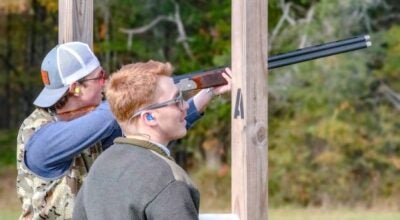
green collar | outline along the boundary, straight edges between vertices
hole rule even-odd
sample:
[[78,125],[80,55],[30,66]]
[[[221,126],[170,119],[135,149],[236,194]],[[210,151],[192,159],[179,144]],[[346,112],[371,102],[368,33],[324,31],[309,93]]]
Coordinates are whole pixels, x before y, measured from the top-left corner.
[[119,144],[128,144],[133,145],[154,151],[163,156],[173,161],[175,160],[170,156],[169,156],[158,146],[148,141],[144,140],[137,139],[131,138],[119,137],[114,140],[114,143]]

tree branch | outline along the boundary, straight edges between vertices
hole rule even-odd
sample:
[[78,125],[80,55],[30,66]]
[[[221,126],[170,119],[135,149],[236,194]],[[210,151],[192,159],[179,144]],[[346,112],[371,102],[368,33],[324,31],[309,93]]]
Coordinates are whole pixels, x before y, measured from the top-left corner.
[[183,43],[182,44],[188,56],[193,60],[194,58],[193,54],[191,50],[187,41],[187,36],[181,19],[180,14],[179,6],[174,0],[173,2],[175,6],[175,22],[178,30],[179,36],[177,40],[177,42]]
[[387,85],[382,83],[379,87],[378,89],[378,93],[383,94],[388,101],[398,110],[400,110],[400,94],[397,93],[393,90]]
[[167,16],[159,15],[161,16],[158,16],[152,21],[148,24],[141,27],[129,29],[125,28],[120,28],[120,30],[123,34],[124,33],[128,34],[128,38],[127,47],[128,51],[131,48],[133,35],[144,33],[151,29],[160,22],[163,21],[176,22],[171,17]]
[[276,37],[280,31],[283,25],[285,20],[288,20],[289,23],[293,25],[293,23],[289,22],[293,19],[288,19],[289,15],[290,7],[291,7],[291,3],[289,3],[285,4],[284,0],[281,0],[280,3],[282,9],[282,13],[283,13],[276,26],[272,32],[271,36],[268,38],[270,39],[269,41],[268,50],[270,50],[273,43]]
[[134,35],[144,33],[155,27],[158,23],[162,21],[166,21],[175,23],[178,33],[179,34],[176,40],[176,42],[181,43],[187,55],[192,59],[194,59],[194,57],[187,40],[187,36],[184,27],[180,14],[180,10],[178,2],[177,4],[174,0],[171,0],[175,7],[175,12],[173,16],[168,16],[162,15],[158,16],[152,21],[148,24],[141,27],[128,29],[130,28],[120,28],[120,31],[128,35],[127,46],[127,47],[129,51],[132,45],[132,40]]
[[[309,24],[312,20],[314,16],[315,8],[315,7],[313,4],[307,12],[307,16],[306,14],[305,22],[303,23]],[[307,34],[304,34],[301,38],[300,43],[300,47],[298,48],[302,48],[306,46],[307,44]]]

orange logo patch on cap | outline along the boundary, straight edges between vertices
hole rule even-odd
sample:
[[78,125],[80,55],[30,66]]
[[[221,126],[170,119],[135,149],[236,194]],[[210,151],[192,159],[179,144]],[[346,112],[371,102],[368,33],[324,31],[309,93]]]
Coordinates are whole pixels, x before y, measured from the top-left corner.
[[50,83],[48,75],[48,71],[42,70],[41,69],[41,74],[42,80],[45,85],[49,85]]

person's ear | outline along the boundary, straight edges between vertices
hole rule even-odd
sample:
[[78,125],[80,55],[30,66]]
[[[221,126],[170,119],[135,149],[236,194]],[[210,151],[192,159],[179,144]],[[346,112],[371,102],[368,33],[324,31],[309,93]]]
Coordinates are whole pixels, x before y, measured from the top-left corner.
[[152,115],[151,113],[146,113],[146,120],[149,121],[155,120],[155,119]]
[[153,126],[157,124],[156,117],[154,117],[154,115],[150,112],[145,112],[140,115],[140,116],[144,123],[150,126]]

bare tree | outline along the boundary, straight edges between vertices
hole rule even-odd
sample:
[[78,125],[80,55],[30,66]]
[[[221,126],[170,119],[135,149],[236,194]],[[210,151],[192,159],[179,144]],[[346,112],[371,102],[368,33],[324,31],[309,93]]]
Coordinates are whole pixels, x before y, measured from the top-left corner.
[[176,37],[176,42],[181,43],[187,55],[193,60],[194,58],[192,51],[187,40],[187,37],[185,29],[181,18],[180,11],[180,7],[178,3],[176,1],[172,0],[172,2],[174,5],[175,10],[174,14],[168,15],[160,15],[153,19],[152,21],[145,25],[140,27],[132,28],[120,28],[120,31],[128,35],[127,44],[127,50],[130,50],[132,45],[133,36],[139,34],[144,33],[156,27],[157,24],[163,21],[175,23],[178,34],[177,39]]

